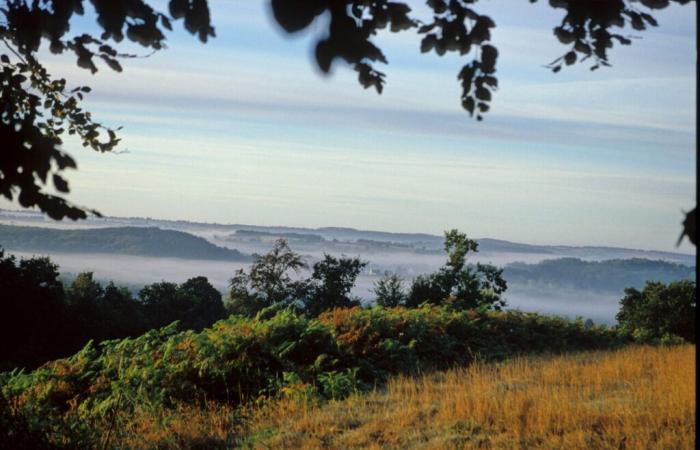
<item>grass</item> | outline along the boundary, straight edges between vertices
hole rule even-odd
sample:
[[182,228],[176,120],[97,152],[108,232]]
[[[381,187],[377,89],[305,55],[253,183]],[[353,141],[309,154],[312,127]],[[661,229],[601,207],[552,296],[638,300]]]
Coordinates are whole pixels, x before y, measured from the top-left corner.
[[400,376],[392,379],[384,388],[369,393],[353,395],[342,401],[320,403],[312,399],[302,400],[295,396],[252,408],[238,433],[240,446],[251,448],[321,448],[336,449],[359,448],[410,448],[433,449],[468,448],[519,449],[523,448],[570,449],[689,449],[695,448],[695,346],[686,345],[674,347],[629,347],[621,350],[577,353],[561,356],[518,358],[496,364],[476,363],[468,367],[417,377]]

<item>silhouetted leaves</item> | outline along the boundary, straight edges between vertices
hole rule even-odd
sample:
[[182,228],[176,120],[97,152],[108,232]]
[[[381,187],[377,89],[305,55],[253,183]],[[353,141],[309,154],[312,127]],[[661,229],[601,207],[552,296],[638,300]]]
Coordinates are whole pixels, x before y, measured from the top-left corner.
[[[563,45],[571,45],[572,49],[563,56],[566,65],[573,65],[577,60],[581,62],[593,56],[594,62],[590,70],[596,70],[601,66],[610,66],[608,58],[608,50],[614,47],[614,40],[623,45],[631,45],[631,38],[610,31],[615,28],[623,29],[627,24],[637,31],[643,31],[649,26],[658,26],[656,19],[648,13],[639,10],[639,6],[628,0],[593,1],[583,0],[576,0],[560,1],[550,0],[549,3],[553,8],[564,9],[566,13],[560,25],[554,28],[554,34]],[[687,4],[691,0],[642,0],[640,4],[651,9],[663,9],[672,3]],[[550,69],[555,73],[562,69],[558,59],[549,64]]]
[[312,21],[326,9],[325,1],[321,0],[272,0],[271,3],[274,16],[279,25],[286,31],[290,33],[302,30],[312,23]]
[[696,214],[696,208],[692,208],[694,209],[687,213],[683,223],[683,230],[679,238],[677,245],[681,245],[680,244],[684,236],[687,236],[692,244],[696,245],[696,233],[697,229]]
[[293,280],[289,275],[293,272],[298,275],[300,270],[308,267],[303,258],[289,248],[286,239],[278,239],[271,251],[264,255],[254,255],[254,261],[248,273],[241,269],[235,272],[230,281],[229,303],[227,307],[231,313],[249,316],[253,316],[266,308],[292,307],[314,317],[322,312],[337,307],[347,307],[359,305],[359,300],[351,296],[350,292],[358,276],[367,263],[355,258],[340,257],[336,258],[324,253],[324,258],[313,265],[311,278]]
[[[97,62],[101,59],[111,70],[122,72],[121,60],[136,56],[119,52],[107,41],[120,42],[125,38],[151,50],[158,50],[164,47],[165,36],[161,28],[172,29],[170,18],[154,9],[142,0],[92,0],[101,34],[97,37],[86,33],[68,36],[71,17],[84,14],[82,0],[27,2],[20,0],[9,0],[0,12],[0,40],[12,53],[0,56],[0,140],[3,144],[3,155],[0,164],[0,194],[11,200],[16,198],[22,207],[37,207],[55,219],[69,218],[78,220],[93,211],[72,205],[61,196],[47,193],[44,189],[50,177],[57,192],[64,194],[69,192],[69,184],[59,172],[76,166],[74,160],[60,149],[64,132],[77,136],[84,146],[100,152],[112,151],[120,141],[115,131],[93,121],[90,114],[78,106],[90,88],[82,86],[68,91],[66,80],[52,78],[36,57],[44,38],[48,41],[50,52],[60,54],[67,50],[74,54],[77,66],[95,73],[99,70]],[[184,19],[185,28],[204,42],[214,33],[206,0],[171,1],[172,19]]]

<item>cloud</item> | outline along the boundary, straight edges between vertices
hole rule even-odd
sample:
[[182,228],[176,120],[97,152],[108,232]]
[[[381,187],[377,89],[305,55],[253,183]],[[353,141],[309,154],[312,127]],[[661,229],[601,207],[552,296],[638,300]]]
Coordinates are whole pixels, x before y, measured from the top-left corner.
[[[290,39],[273,30],[259,2],[215,2],[212,7],[219,37],[203,47],[183,31],[171,36],[170,49],[148,58],[127,61],[121,75],[104,70],[94,77],[75,67],[72,59],[49,57],[51,70],[72,82],[94,87],[85,104],[97,120],[125,127],[121,134],[130,153],[116,156],[75,151],[81,169],[72,175],[73,198],[79,203],[103,207],[105,213],[240,222],[316,226],[331,225],[438,233],[449,226],[467,227],[472,234],[523,241],[608,244],[670,248],[678,234],[677,211],[694,200],[694,37],[668,28],[662,33],[654,32],[613,54],[614,68],[590,73],[585,66],[570,67],[555,76],[541,66],[565,50],[550,33],[558,15],[547,6],[520,4],[499,12],[494,39],[501,50],[500,86],[486,121],[477,124],[460,108],[457,72],[466,59],[419,55],[415,33],[380,36],[391,64],[386,69],[390,83],[382,95],[361,89],[351,71],[339,65],[331,77],[320,77],[308,53],[313,40],[309,34]],[[688,19],[671,15],[671,25]],[[69,141],[69,150],[80,147]]]

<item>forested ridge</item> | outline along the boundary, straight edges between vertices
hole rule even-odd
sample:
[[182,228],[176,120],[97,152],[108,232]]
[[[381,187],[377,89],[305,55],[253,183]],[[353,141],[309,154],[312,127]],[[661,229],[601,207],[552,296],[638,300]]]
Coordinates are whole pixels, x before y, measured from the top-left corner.
[[669,282],[686,279],[695,280],[695,268],[678,263],[640,258],[622,259],[616,259],[601,261],[587,261],[576,258],[559,258],[546,260],[536,264],[512,263],[505,266],[504,277],[511,283],[527,286],[540,285],[598,291],[615,291],[620,292],[628,287],[643,288],[647,281]]
[[120,254],[159,257],[167,257],[232,261],[250,261],[250,257],[236,250],[216,246],[203,238],[181,231],[162,229],[154,227],[117,227],[86,229],[62,229],[4,225],[0,225],[0,244],[7,249],[20,251]]

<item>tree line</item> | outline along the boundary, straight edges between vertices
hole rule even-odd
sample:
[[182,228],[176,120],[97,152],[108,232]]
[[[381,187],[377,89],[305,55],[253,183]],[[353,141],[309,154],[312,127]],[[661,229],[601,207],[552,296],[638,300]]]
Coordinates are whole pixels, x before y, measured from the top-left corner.
[[[325,254],[323,259],[309,267],[300,255],[291,250],[286,240],[280,238],[267,255],[254,255],[254,261],[248,271],[241,269],[237,271],[231,281],[229,311],[236,314],[251,316],[266,308],[290,307],[313,317],[324,311],[339,307],[360,306],[360,299],[350,294],[357,278],[367,263],[356,257],[335,257]],[[376,304],[385,307],[417,307],[424,303],[435,305],[446,305],[454,309],[466,309],[475,308],[500,310],[506,305],[503,294],[508,286],[502,276],[503,270],[488,264],[467,265],[468,253],[478,251],[478,243],[457,230],[450,230],[445,233],[444,249],[447,259],[446,263],[435,272],[414,278],[408,288],[398,275],[389,273],[376,282],[374,290]],[[298,276],[302,269],[311,269],[311,276],[307,278],[294,277],[295,272]]]
[[0,350],[0,371],[18,367],[33,368],[47,361],[67,356],[76,352],[92,339],[97,342],[138,336],[153,328],[160,328],[178,320],[180,329],[200,330],[227,316],[219,293],[204,277],[194,277],[181,284],[160,282],[145,286],[135,298],[127,288],[118,286],[111,282],[104,286],[95,280],[91,272],[80,273],[70,284],[64,286],[59,277],[58,266],[47,257],[36,257],[19,261],[13,256],[6,256],[0,250],[0,288],[3,312],[0,316],[0,338],[4,344]]
[[[311,266],[290,248],[286,240],[280,238],[266,255],[254,255],[254,261],[248,270],[241,269],[232,274],[226,298],[203,276],[193,277],[180,284],[163,281],[144,286],[136,295],[112,282],[104,286],[95,279],[92,272],[79,273],[72,282],[64,284],[59,278],[58,266],[45,256],[19,260],[0,251],[0,291],[1,295],[0,338],[5,345],[0,350],[0,371],[17,367],[34,368],[45,362],[73,354],[91,340],[97,342],[138,336],[150,330],[177,322],[177,329],[200,331],[231,315],[247,317],[271,317],[284,310],[312,319],[326,311],[362,306],[360,299],[351,293],[357,278],[367,263],[356,257],[326,255]],[[375,303],[379,308],[416,308],[424,306],[438,306],[453,311],[501,311],[506,305],[504,294],[507,288],[502,269],[486,264],[466,264],[469,253],[478,252],[478,243],[456,229],[445,232],[446,263],[434,272],[415,277],[408,286],[398,275],[389,273],[374,283]],[[626,289],[618,319],[621,334],[643,342],[683,340],[695,342],[695,283],[689,279],[670,283],[650,282],[642,291],[632,288]],[[305,269],[310,271],[309,277],[300,276]]]
[[643,288],[648,279],[667,283],[678,280],[687,279],[695,280],[695,267],[667,261],[638,258],[604,260],[606,261],[588,261],[577,258],[559,258],[545,260],[535,264],[530,264],[519,262],[508,264],[504,269],[504,277],[512,284],[543,287],[556,286],[567,288],[601,291],[612,291],[621,292],[627,287]]
[[[315,317],[327,310],[361,305],[360,299],[350,294],[357,278],[367,263],[356,257],[336,257],[326,254],[323,259],[313,264],[309,278],[299,278],[300,270],[310,268],[300,255],[291,250],[286,240],[280,238],[266,255],[256,255],[248,271],[240,270],[234,273],[226,299],[204,276],[193,277],[181,284],[163,281],[144,286],[136,295],[112,282],[104,286],[95,279],[92,272],[79,273],[73,281],[65,285],[59,278],[58,266],[47,257],[35,257],[18,261],[14,256],[0,252],[0,290],[3,294],[2,306],[5,312],[0,320],[0,340],[9,344],[0,349],[0,370],[18,367],[33,368],[47,361],[67,356],[79,350],[91,339],[97,342],[141,335],[151,329],[163,327],[177,320],[179,330],[201,330],[232,314],[250,317],[289,308],[308,317]],[[447,263],[435,273],[417,277],[407,291],[396,276],[388,276],[378,282],[375,291],[378,305],[416,307],[423,303],[437,305],[444,304],[457,309],[476,308],[499,309],[506,304],[501,296],[506,287],[499,268],[481,265],[476,270],[466,265],[467,253],[477,250],[477,243],[456,230],[446,232]]]

